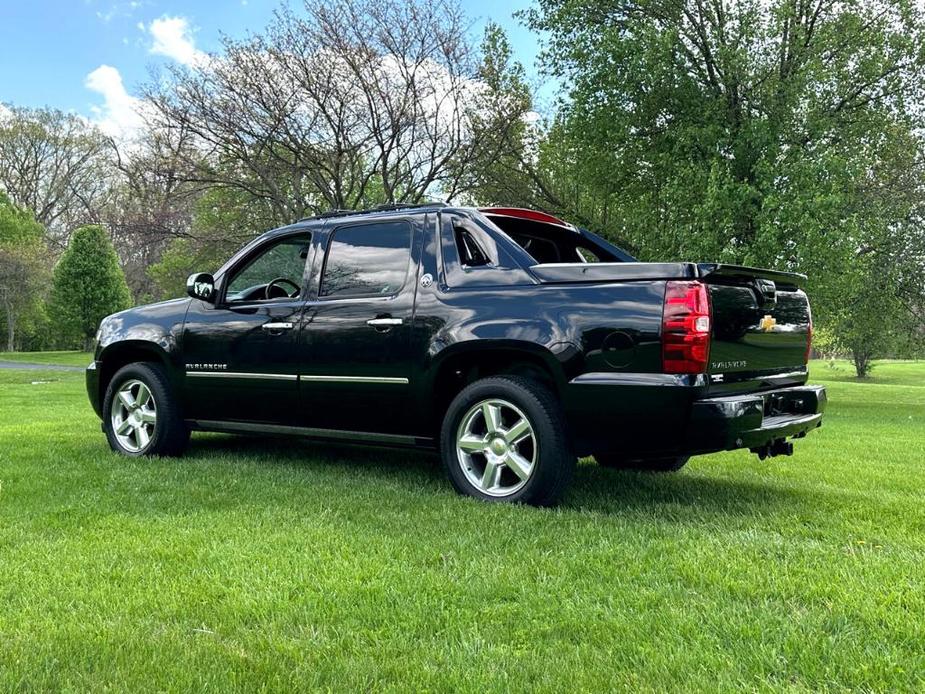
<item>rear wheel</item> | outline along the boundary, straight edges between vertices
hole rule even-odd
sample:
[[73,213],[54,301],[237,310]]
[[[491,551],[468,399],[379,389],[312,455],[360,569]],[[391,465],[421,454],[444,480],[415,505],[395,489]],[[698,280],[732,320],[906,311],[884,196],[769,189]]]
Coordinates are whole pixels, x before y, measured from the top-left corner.
[[630,459],[615,453],[600,453],[594,455],[595,460],[603,467],[622,470],[629,470],[659,473],[676,472],[685,466],[689,460],[688,456]]
[[555,396],[541,383],[518,375],[482,379],[470,384],[455,397],[445,416],[441,433],[441,454],[450,480],[459,493],[488,501],[518,502],[541,506],[553,505],[561,499],[573,475],[576,459],[570,454],[565,435],[565,421]]
[[114,375],[107,388],[103,406],[104,428],[110,446],[114,451],[129,456],[178,455],[182,453],[189,441],[189,430],[182,418],[179,407],[168,378],[162,367],[154,363],[143,362],[130,364],[122,368]]

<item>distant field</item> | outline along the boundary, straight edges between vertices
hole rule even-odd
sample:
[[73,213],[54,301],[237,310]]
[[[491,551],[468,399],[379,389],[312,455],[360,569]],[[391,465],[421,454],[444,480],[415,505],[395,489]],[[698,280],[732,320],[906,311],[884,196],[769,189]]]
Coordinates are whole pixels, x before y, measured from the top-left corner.
[[836,360],[832,361],[814,360],[811,364],[811,369],[814,376],[828,380],[834,381],[877,384],[886,385],[925,385],[925,361],[884,360],[876,362],[870,375],[864,379],[858,380],[854,366],[849,360]]
[[[925,690],[925,363],[880,363],[865,382],[856,382],[847,363],[837,371],[814,361],[811,381],[829,384],[830,407],[824,427],[797,444],[795,457],[762,462],[743,451],[700,457],[677,475],[650,476],[608,471],[585,460],[563,507],[553,510],[488,505],[455,496],[430,454],[319,445],[300,441],[196,435],[189,455],[179,460],[129,460],[109,453],[77,372],[0,370],[0,690],[363,690],[564,691]],[[63,363],[85,364],[86,356],[70,354]]]
[[0,352],[0,361],[12,361],[39,364],[46,364],[76,366],[87,366],[93,358],[92,353],[77,351],[48,351],[46,352]]

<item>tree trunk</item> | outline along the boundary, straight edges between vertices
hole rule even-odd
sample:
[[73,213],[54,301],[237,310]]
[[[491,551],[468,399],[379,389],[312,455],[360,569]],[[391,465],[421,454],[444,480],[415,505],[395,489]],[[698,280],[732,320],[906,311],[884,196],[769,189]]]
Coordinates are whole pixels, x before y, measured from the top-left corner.
[[8,297],[4,297],[4,301],[6,312],[7,334],[7,351],[11,352],[15,351],[15,317],[12,303]]
[[857,378],[864,378],[868,376],[871,368],[872,356],[870,352],[864,351],[853,351],[852,354],[853,361],[856,371]]

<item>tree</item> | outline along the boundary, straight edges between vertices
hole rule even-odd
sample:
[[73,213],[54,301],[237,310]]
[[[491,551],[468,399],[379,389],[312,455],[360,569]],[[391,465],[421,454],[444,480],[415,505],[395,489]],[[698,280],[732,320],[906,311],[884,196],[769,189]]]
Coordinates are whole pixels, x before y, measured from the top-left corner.
[[522,113],[503,99],[491,99],[489,84],[479,80],[479,60],[469,42],[463,13],[454,3],[419,0],[309,0],[303,17],[282,9],[265,32],[242,41],[225,40],[223,53],[192,69],[174,68],[170,79],[147,89],[147,99],[159,127],[185,129],[194,134],[197,147],[187,153],[195,181],[237,189],[270,205],[279,223],[333,208],[354,208],[378,197],[378,202],[418,202],[434,194],[450,198],[463,192],[467,164],[485,158],[485,148],[498,141],[496,134],[472,121],[474,103],[496,110],[480,117],[504,128],[521,120]]
[[513,58],[513,51],[505,33],[498,24],[490,23],[485,28],[481,49],[481,60],[476,79],[487,87],[471,105],[469,117],[473,129],[479,132],[480,149],[465,161],[458,162],[459,187],[469,199],[479,204],[517,205],[527,207],[543,207],[552,204],[548,190],[543,188],[543,179],[535,175],[534,163],[540,133],[536,123],[538,116],[532,109],[532,97],[523,66]]
[[75,223],[97,220],[98,207],[107,189],[112,168],[108,162],[108,140],[83,118],[51,109],[31,109],[12,106],[0,115],[0,189],[6,193],[14,204],[32,211],[37,221],[48,230],[51,242],[63,247],[67,242],[67,233]]
[[51,301],[51,314],[56,330],[60,331],[63,343],[88,349],[101,320],[106,316],[129,307],[131,302],[126,280],[111,242],[102,227],[92,225],[79,228],[73,233],[69,244],[54,270]]
[[7,352],[16,350],[19,330],[33,322],[41,315],[43,298],[42,290],[49,271],[46,264],[47,252],[42,238],[44,229],[34,219],[30,213],[15,206],[0,192],[0,308],[5,326]]
[[[903,305],[922,307],[921,255],[899,253],[902,239],[921,240],[925,229],[919,212],[923,192],[921,172],[925,65],[925,16],[916,0],[871,0],[859,4],[826,0],[635,0],[549,0],[526,13],[531,26],[548,34],[545,70],[567,83],[568,96],[551,130],[553,147],[545,149],[539,168],[559,174],[551,185],[565,209],[629,240],[632,250],[643,259],[707,259],[804,271],[810,275],[816,321],[836,328],[859,324],[879,293],[905,297]],[[892,267],[899,262],[902,268],[888,274],[894,284],[866,281],[872,268]],[[882,318],[897,317],[885,332],[914,323],[914,316],[887,311]],[[855,300],[846,307],[849,286]]]
[[195,205],[188,235],[171,240],[157,262],[148,267],[147,273],[162,298],[184,296],[187,277],[194,272],[203,271],[214,272],[245,243],[261,233],[273,227],[272,210],[260,201],[255,201],[239,189],[218,187],[211,189],[199,198]]
[[111,234],[133,296],[139,299],[155,296],[158,290],[147,272],[175,239],[191,239],[193,217],[198,200],[208,192],[206,186],[190,182],[185,162],[190,146],[190,134],[182,130],[147,128],[129,142],[112,142],[113,160],[116,172],[110,194],[101,209],[100,214]]

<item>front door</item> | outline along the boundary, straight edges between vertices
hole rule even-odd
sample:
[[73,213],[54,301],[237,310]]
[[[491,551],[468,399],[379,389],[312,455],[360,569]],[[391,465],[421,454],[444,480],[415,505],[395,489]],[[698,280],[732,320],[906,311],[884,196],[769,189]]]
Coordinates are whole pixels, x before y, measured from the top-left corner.
[[301,233],[270,240],[254,249],[219,280],[219,298],[215,306],[194,299],[187,314],[182,341],[186,372],[186,405],[188,418],[209,421],[245,421],[292,425],[298,421],[299,336],[302,325],[306,260],[311,240],[309,234]]
[[301,371],[302,407],[305,427],[370,433],[407,434],[408,430],[411,359],[410,352],[416,278],[419,231],[410,220],[393,218],[376,222],[344,223],[329,231],[321,242],[325,245],[320,278],[306,307],[302,337],[305,360]]

